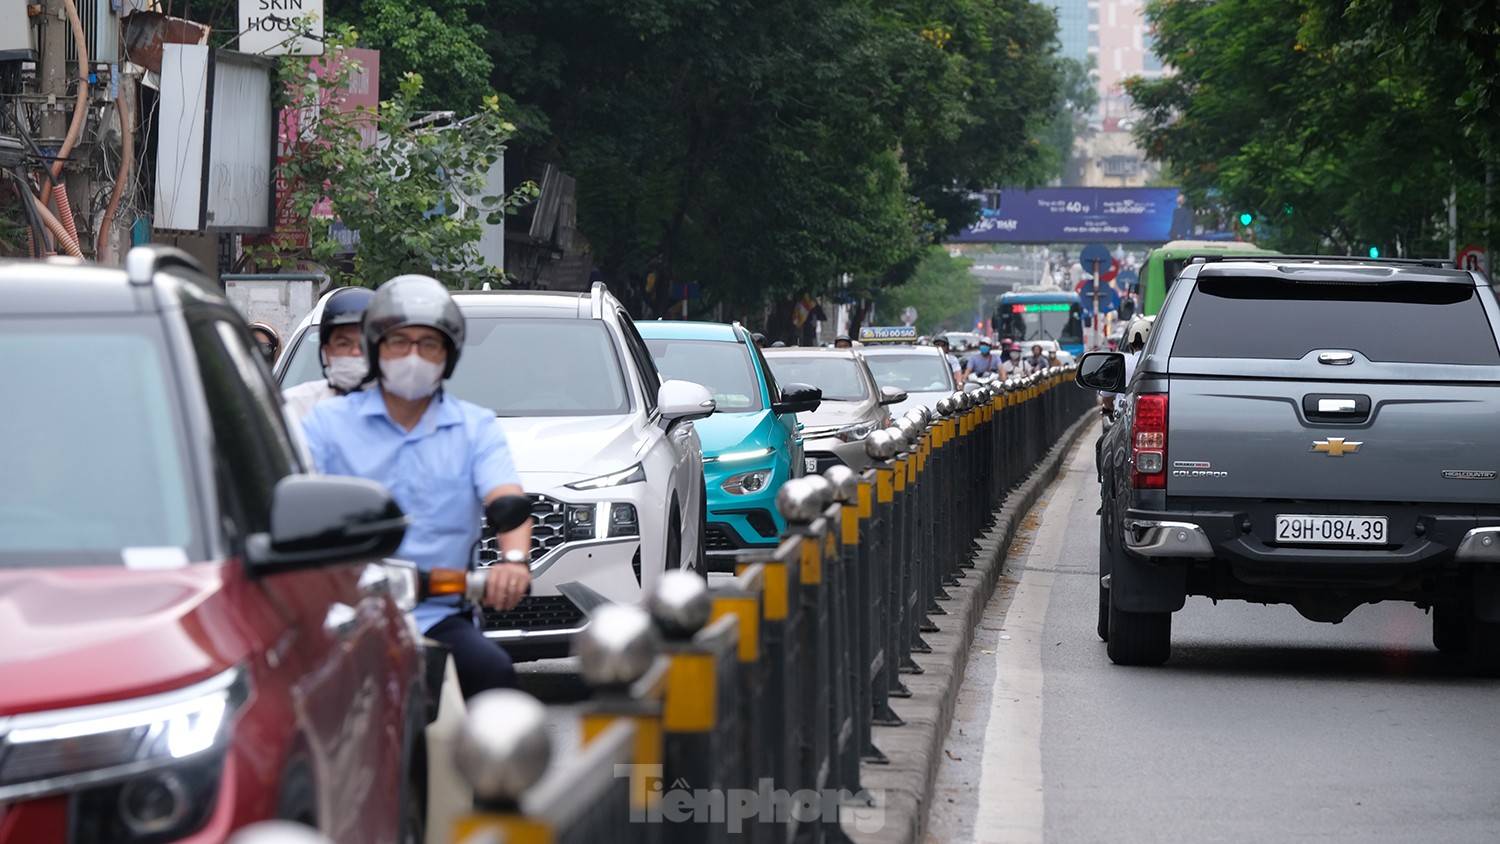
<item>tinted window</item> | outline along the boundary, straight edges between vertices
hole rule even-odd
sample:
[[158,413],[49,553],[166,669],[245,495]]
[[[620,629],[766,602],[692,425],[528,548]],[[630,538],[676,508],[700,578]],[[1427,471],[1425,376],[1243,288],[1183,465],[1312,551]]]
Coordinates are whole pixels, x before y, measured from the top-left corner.
[[179,397],[172,382],[158,323],[153,319],[0,320],[0,395],[9,396],[0,421],[0,566],[63,565],[172,565],[203,557]]
[[943,356],[913,353],[909,354],[870,354],[866,356],[866,361],[878,385],[882,387],[891,386],[910,392],[948,391],[953,389],[951,370]]
[[272,391],[262,356],[243,325],[203,313],[189,318],[189,325],[198,360],[200,376],[213,427],[218,460],[217,469],[221,499],[235,508],[240,535],[268,530],[275,484],[293,470],[291,447],[280,408],[280,396]]
[[830,354],[801,356],[772,355],[767,358],[778,380],[784,383],[799,383],[821,388],[823,400],[842,401],[860,401],[870,396],[865,380],[861,375],[858,362],[851,358]]
[[1357,351],[1374,361],[1500,365],[1500,352],[1474,287],[1447,283],[1338,283],[1214,277],[1201,278],[1187,305],[1171,352],[1172,356],[1300,359],[1314,349],[1347,349]]
[[307,382],[320,380],[324,378],[319,352],[319,328],[311,324],[297,342],[295,347],[290,352],[290,357],[281,375],[280,386],[285,389]]
[[623,311],[617,311],[619,322],[629,354],[634,360],[641,381],[647,412],[654,413],[657,406],[658,394],[661,384],[661,379],[658,369],[630,317]]
[[464,351],[447,388],[453,395],[495,411],[499,417],[619,415],[629,412],[630,404],[624,371],[614,341],[602,321],[592,320],[467,317]]
[[660,371],[666,378],[696,382],[708,388],[715,398],[719,412],[756,412],[763,408],[760,390],[746,346],[735,342],[653,338],[645,341]]

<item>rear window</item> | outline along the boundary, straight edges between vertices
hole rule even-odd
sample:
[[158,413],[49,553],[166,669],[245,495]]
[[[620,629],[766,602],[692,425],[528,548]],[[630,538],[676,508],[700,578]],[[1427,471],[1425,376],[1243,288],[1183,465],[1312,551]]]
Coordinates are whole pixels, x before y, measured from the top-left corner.
[[1345,349],[1357,351],[1373,361],[1482,365],[1500,365],[1500,350],[1474,286],[1448,283],[1347,283],[1216,277],[1201,279],[1187,304],[1171,353],[1175,357],[1218,357],[1297,360],[1316,349]]

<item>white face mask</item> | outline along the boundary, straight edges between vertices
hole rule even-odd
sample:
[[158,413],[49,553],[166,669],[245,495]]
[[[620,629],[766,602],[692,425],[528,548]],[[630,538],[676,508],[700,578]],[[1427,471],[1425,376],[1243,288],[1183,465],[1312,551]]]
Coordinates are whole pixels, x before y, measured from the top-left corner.
[[365,358],[361,356],[339,355],[341,356],[328,356],[327,377],[330,385],[341,392],[348,392],[356,388],[364,379],[368,372]]
[[1011,359],[1015,360],[1020,358],[1021,354],[1019,351],[1011,351],[1010,354]]
[[397,359],[381,359],[380,364],[382,385],[385,390],[406,400],[413,401],[430,396],[435,393],[442,379],[445,364],[427,361],[414,350],[405,357]]

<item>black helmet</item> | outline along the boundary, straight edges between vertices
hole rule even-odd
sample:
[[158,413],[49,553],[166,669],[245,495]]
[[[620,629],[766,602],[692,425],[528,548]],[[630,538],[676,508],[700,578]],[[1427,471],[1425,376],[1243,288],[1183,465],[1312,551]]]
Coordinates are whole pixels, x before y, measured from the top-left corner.
[[423,326],[432,328],[444,335],[448,346],[448,356],[443,378],[450,377],[458,360],[464,340],[464,320],[446,287],[434,278],[424,275],[410,274],[398,276],[382,284],[375,292],[365,311],[361,324],[362,343],[373,374],[378,374],[379,366],[378,345],[391,330],[407,326]]
[[344,325],[360,325],[366,309],[374,296],[374,291],[360,287],[340,287],[331,292],[324,301],[319,325],[320,339],[320,348],[328,343],[334,328]]

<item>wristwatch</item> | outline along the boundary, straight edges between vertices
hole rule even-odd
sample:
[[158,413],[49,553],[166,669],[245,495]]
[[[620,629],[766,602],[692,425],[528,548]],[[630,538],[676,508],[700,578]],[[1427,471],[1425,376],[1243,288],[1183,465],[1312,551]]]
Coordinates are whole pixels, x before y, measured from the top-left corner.
[[510,549],[502,552],[500,556],[500,562],[513,563],[528,564],[530,560],[530,556],[527,551],[516,549]]

